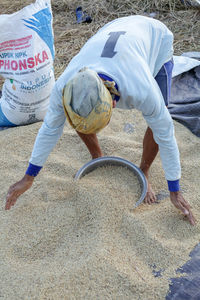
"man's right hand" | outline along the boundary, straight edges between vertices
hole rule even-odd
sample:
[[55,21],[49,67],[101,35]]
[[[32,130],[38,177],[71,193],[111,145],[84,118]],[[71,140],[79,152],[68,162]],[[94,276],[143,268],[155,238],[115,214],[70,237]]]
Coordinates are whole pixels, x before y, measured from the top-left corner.
[[9,210],[11,207],[11,206],[15,205],[16,202],[19,196],[29,189],[32,185],[34,180],[34,176],[26,175],[22,178],[22,179],[11,186],[10,187],[7,194],[6,201],[5,210]]

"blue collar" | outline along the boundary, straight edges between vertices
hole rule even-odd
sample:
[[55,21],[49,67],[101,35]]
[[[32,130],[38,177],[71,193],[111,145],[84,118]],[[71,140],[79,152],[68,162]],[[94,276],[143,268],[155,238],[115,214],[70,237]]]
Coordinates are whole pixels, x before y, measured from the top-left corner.
[[[99,77],[105,80],[112,81],[114,81],[112,78],[104,74],[100,73],[98,73]],[[115,95],[114,96],[114,100],[119,101],[120,97],[121,96]],[[118,87],[117,83],[115,81],[115,87],[117,90],[118,91],[119,90]]]

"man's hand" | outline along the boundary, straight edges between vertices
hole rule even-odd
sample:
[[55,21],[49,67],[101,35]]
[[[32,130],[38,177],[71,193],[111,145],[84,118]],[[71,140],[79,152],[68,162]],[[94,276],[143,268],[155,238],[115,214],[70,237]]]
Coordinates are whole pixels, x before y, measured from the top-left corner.
[[144,201],[144,203],[149,204],[155,203],[157,199],[156,200],[156,196],[148,180],[147,181],[147,191]]
[[10,187],[7,194],[6,201],[5,209],[8,210],[15,204],[19,196],[29,189],[32,185],[34,180],[34,177],[29,175],[25,175],[22,179],[11,186]]
[[176,192],[170,192],[170,197],[171,201],[177,209],[181,210],[183,214],[187,217],[190,223],[194,226],[196,224],[196,220],[193,215],[189,204],[183,197],[180,191]]

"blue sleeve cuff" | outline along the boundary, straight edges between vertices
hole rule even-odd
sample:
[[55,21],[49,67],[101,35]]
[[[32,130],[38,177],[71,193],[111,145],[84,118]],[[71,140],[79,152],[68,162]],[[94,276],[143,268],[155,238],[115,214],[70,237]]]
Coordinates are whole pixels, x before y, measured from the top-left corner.
[[168,181],[168,187],[169,191],[174,192],[176,192],[180,190],[179,180],[171,181],[168,180],[167,183]]
[[31,176],[35,176],[34,177],[38,175],[38,174],[42,168],[43,167],[39,166],[29,163],[29,165],[26,171],[26,174]]

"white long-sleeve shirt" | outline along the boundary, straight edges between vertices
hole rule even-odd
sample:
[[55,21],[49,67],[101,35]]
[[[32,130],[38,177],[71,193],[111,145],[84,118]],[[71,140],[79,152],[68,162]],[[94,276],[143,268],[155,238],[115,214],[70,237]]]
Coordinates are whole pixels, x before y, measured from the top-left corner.
[[62,133],[64,125],[66,119],[62,103],[62,92],[64,87],[67,83],[81,68],[86,67],[93,69],[98,73],[104,74],[110,77],[117,83],[121,97],[117,103],[117,108],[128,109],[136,109],[141,111],[147,123],[153,132],[154,138],[159,147],[163,168],[165,172],[165,176],[168,181],[174,181],[180,179],[181,173],[179,153],[174,133],[173,121],[165,105],[164,100],[159,87],[154,78],[164,63],[171,59],[173,54],[173,35],[164,24],[157,20],[142,16],[130,16],[117,19],[105,25],[91,38],[86,43],[80,51],[71,61],[63,73],[56,82],[51,95],[49,108],[42,126],[39,131],[37,136],[30,161],[31,164],[38,166],[43,166],[48,156],[57,142]]

